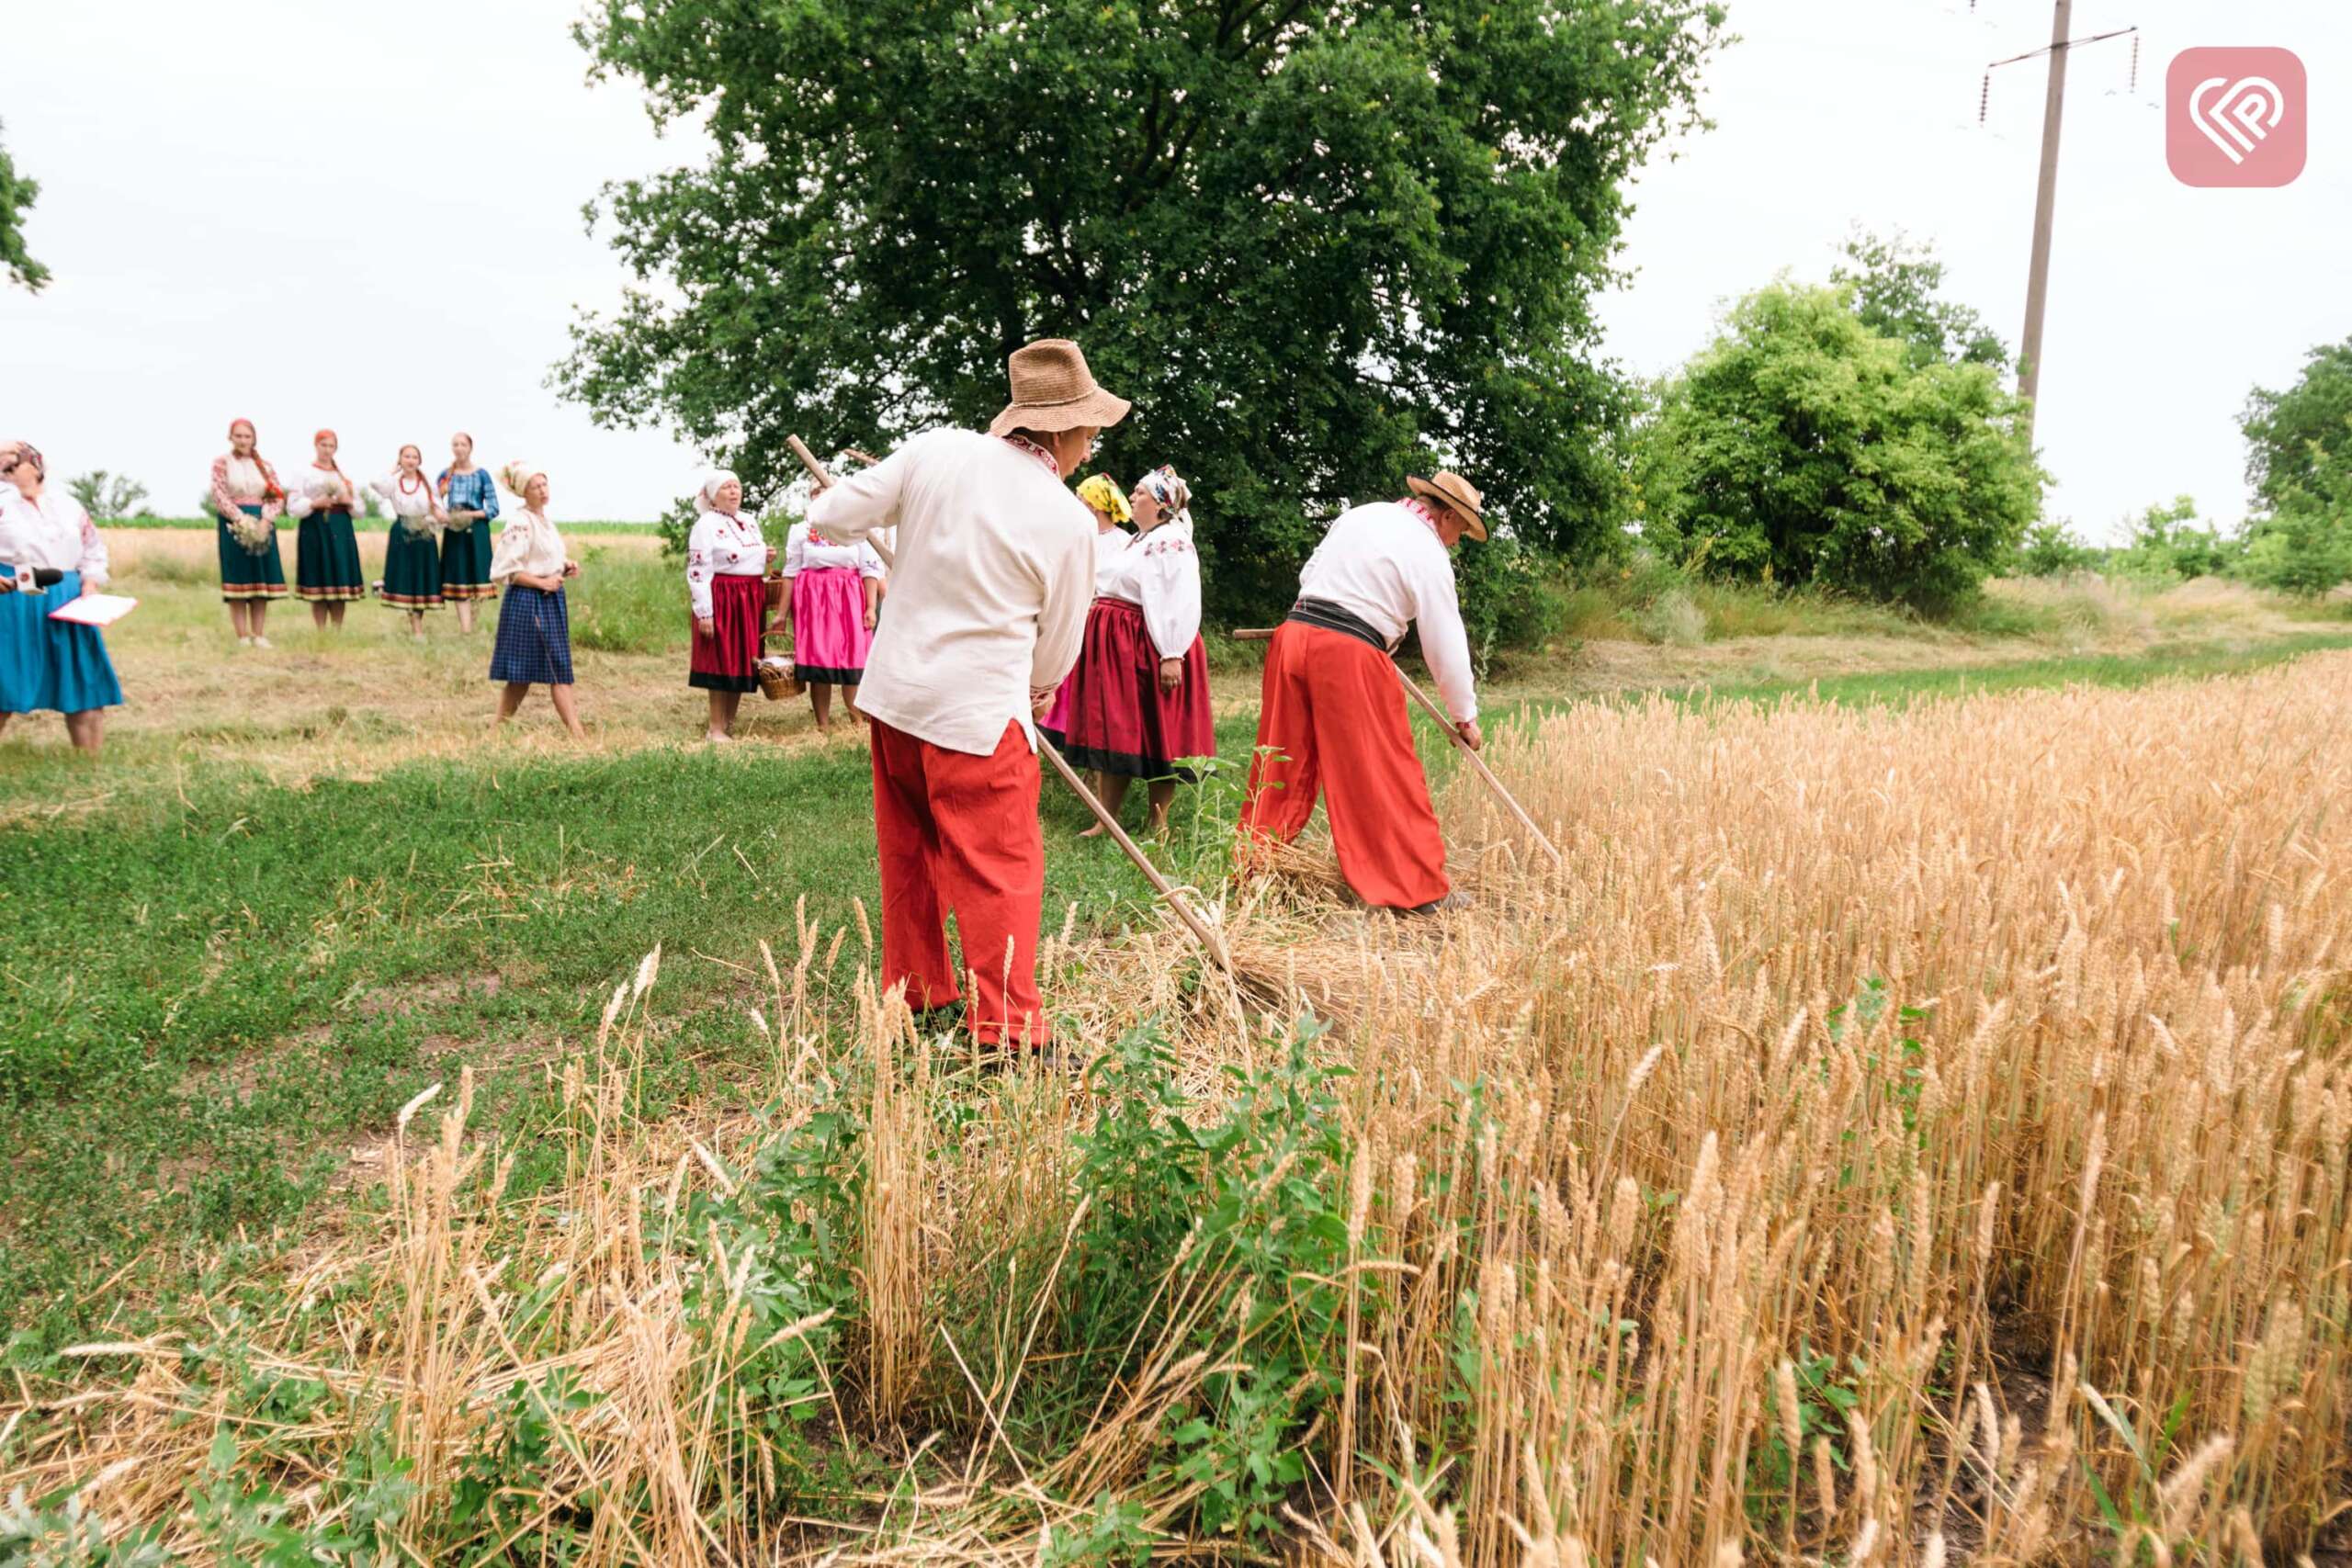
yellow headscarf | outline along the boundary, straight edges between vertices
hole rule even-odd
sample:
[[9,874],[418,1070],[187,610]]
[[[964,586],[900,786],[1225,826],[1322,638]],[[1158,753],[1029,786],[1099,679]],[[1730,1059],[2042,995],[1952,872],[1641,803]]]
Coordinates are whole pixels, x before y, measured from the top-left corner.
[[1076,493],[1080,499],[1099,513],[1108,514],[1115,524],[1132,521],[1132,513],[1125,496],[1109,475],[1098,472],[1079,483]]

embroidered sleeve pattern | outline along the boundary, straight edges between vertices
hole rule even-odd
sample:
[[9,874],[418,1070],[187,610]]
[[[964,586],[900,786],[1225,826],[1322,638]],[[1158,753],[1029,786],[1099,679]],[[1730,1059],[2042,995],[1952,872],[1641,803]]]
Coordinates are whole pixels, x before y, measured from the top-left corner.
[[241,506],[230,492],[228,482],[229,457],[225,454],[215,458],[211,469],[211,488],[213,502],[216,510],[223,519],[235,518],[241,514]]

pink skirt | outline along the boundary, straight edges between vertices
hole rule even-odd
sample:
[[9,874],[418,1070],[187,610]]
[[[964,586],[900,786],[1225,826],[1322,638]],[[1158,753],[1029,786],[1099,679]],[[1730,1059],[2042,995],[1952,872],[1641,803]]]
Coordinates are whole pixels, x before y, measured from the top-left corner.
[[1064,748],[1073,707],[1073,692],[1076,677],[1074,670],[1072,676],[1064,678],[1044,718],[1038,722],[1038,730],[1058,750]]
[[791,580],[791,596],[795,671],[803,682],[845,685],[860,683],[874,635],[865,626],[863,579],[854,568],[834,567],[803,570]]

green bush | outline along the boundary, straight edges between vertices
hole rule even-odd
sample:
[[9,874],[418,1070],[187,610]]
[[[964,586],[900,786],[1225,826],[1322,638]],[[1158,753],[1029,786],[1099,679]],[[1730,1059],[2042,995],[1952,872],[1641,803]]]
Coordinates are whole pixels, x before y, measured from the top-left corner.
[[2065,519],[2049,519],[2035,523],[2027,528],[2008,570],[2014,575],[2034,577],[2058,577],[2098,568],[2102,553],[2080,539]]
[[1855,315],[1849,288],[1804,288],[1781,281],[1747,297],[1734,307],[1721,336],[1662,389],[1657,410],[1638,434],[1635,466],[1648,536],[1663,540],[1713,574],[1792,586],[1813,585],[1937,614],[1972,597],[1984,577],[2009,559],[2036,512],[2041,475],[2018,424],[2023,404],[2002,389],[1996,370],[1984,364],[1914,363],[1908,344],[1872,331]]
[[2109,574],[2150,586],[2162,587],[2199,577],[2225,575],[2236,570],[2245,552],[2246,541],[2223,532],[2215,524],[2196,522],[2198,507],[2192,497],[2180,494],[2168,505],[2151,505],[2134,522],[2128,544],[2107,554],[2101,565]]

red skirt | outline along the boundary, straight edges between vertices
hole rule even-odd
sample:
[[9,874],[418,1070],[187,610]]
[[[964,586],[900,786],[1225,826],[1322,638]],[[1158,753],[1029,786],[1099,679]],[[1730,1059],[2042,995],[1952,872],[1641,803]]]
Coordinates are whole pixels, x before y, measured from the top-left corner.
[[1176,765],[1181,760],[1215,756],[1216,747],[1204,645],[1197,635],[1183,656],[1182,680],[1172,693],[1159,682],[1159,653],[1150,639],[1139,605],[1108,597],[1095,600],[1089,614],[1080,660],[1069,681],[1066,757],[1074,765],[1130,778],[1197,780],[1198,771]]
[[712,581],[712,618],[715,635],[706,637],[697,627],[693,635],[689,687],[731,692],[751,692],[758,687],[755,667],[763,652],[765,614],[763,581],[758,576],[722,573]]

